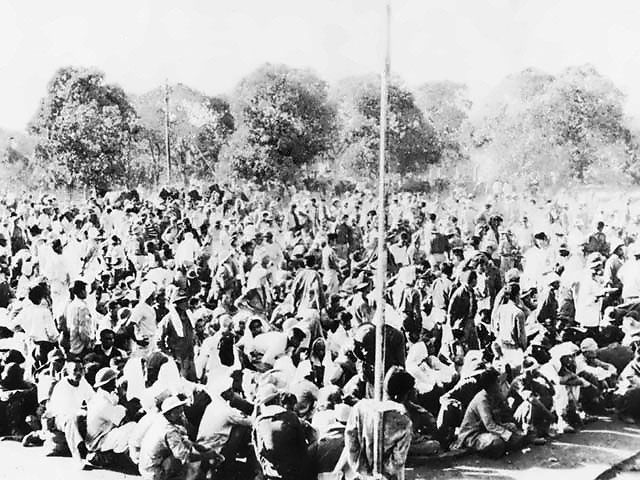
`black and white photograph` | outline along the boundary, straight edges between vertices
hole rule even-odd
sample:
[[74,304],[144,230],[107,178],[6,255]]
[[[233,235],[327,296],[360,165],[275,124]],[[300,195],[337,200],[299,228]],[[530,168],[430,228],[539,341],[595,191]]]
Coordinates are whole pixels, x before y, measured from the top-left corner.
[[0,473],[0,480],[640,480],[640,0],[251,0],[0,0]]

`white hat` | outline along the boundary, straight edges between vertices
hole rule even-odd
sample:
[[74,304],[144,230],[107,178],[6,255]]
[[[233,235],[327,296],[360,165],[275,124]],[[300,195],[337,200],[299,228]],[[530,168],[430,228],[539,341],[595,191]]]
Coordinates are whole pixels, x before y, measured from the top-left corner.
[[349,418],[351,411],[351,407],[346,404],[338,404],[334,406],[335,417],[336,421],[343,424],[346,424]]
[[186,404],[185,400],[181,400],[176,396],[171,396],[163,401],[161,407],[161,414],[165,414],[174,409]]
[[577,346],[571,342],[566,341],[551,348],[549,352],[552,358],[556,359],[560,359],[562,357],[575,355],[579,350]]

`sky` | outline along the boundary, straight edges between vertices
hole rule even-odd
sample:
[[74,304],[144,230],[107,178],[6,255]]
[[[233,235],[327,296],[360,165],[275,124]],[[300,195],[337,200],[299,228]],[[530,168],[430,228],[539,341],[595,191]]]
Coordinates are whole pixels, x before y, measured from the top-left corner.
[[[0,127],[22,130],[34,114],[48,82],[58,67],[69,65],[92,66],[104,71],[108,82],[119,84],[128,92],[143,93],[165,82],[184,83],[211,95],[227,93],[245,75],[267,61],[312,69],[331,83],[344,77],[381,71],[383,52],[384,0],[109,0],[0,0]],[[555,74],[567,66],[591,63],[627,95],[627,111],[640,119],[640,0],[392,0],[391,69],[411,87],[423,82],[446,79],[468,84],[472,100],[478,102],[507,75],[531,67]]]

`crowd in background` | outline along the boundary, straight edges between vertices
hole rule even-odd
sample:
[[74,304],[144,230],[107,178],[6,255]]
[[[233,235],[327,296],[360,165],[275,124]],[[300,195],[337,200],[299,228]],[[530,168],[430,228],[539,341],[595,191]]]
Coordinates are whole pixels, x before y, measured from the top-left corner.
[[[29,447],[43,445],[48,455],[71,455],[82,469],[109,468],[140,473],[144,479],[194,478],[205,479],[262,478],[270,480],[365,478],[372,474],[377,422],[382,417],[385,476],[402,480],[405,465],[451,449],[466,450],[493,457],[577,431],[597,415],[615,415],[628,423],[640,422],[640,240],[640,216],[634,215],[632,202],[620,197],[613,203],[518,192],[508,185],[494,187],[490,195],[393,193],[389,198],[386,221],[387,281],[382,297],[376,287],[378,224],[375,193],[359,189],[334,198],[312,192],[290,192],[285,199],[219,184],[199,189],[164,188],[157,196],[124,191],[75,203],[49,195],[0,198],[0,435]],[[384,401],[373,401],[375,326],[379,297],[385,299],[385,356]]]

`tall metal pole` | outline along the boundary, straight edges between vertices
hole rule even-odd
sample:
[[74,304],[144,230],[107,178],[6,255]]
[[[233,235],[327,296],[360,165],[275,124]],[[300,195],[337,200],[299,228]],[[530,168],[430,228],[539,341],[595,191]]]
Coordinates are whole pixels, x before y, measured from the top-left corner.
[[165,132],[165,145],[166,167],[166,181],[168,186],[171,181],[171,163],[170,150],[169,127],[169,90],[168,81],[165,81],[165,87],[164,91],[165,95],[164,99],[165,103],[165,116],[164,120]]
[[[383,383],[385,371],[384,333],[385,317],[385,289],[387,264],[386,235],[386,202],[385,193],[386,143],[388,104],[388,85],[390,69],[390,19],[391,13],[390,0],[387,0],[385,16],[385,49],[384,66],[381,78],[380,107],[379,175],[378,198],[378,235],[377,296],[376,303],[377,307],[375,349],[375,368],[374,397],[377,401],[383,401]],[[375,430],[374,473],[376,479],[383,479],[383,429],[384,415],[381,409],[378,416],[378,424]]]

